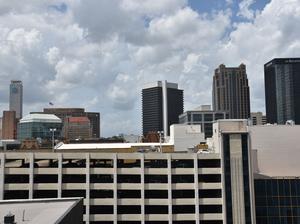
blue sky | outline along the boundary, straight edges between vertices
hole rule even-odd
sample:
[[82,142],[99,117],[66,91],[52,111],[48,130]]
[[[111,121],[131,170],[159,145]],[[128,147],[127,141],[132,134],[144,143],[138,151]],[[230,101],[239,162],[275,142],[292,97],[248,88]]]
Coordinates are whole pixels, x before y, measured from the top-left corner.
[[[212,11],[216,11],[230,9],[232,12],[232,22],[239,22],[245,20],[237,15],[239,10],[239,5],[241,2],[241,0],[227,0],[229,1],[223,0],[188,0],[190,7],[199,12],[200,13],[211,13]],[[266,4],[267,4],[272,0],[254,0],[253,3],[250,8],[254,10],[254,11],[258,10],[260,11],[264,8]]]
[[222,63],[229,67],[238,66],[242,63],[246,64],[250,88],[251,111],[265,111],[264,82],[263,64],[276,57],[299,57],[300,47],[300,0],[143,0],[55,0],[47,1],[25,0],[23,5],[17,0],[0,1],[0,112],[8,109],[8,96],[10,79],[23,80],[24,94],[24,114],[34,111],[41,111],[51,102],[57,107],[83,107],[88,111],[101,112],[101,134],[106,137],[121,133],[140,134],[142,129],[141,102],[141,90],[146,83],[161,80],[178,83],[179,87],[184,90],[185,110],[193,109],[202,104],[211,104],[212,77],[215,69]]

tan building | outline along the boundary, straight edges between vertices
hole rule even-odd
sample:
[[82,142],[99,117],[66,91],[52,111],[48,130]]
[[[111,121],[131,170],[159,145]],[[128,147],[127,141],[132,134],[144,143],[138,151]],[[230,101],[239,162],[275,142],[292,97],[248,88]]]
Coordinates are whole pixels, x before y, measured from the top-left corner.
[[64,129],[64,134],[63,134],[65,138],[70,140],[81,139],[87,139],[92,137],[92,129],[90,121],[88,118],[89,117],[67,117],[64,122],[64,126],[63,131]]
[[2,116],[0,119],[0,139],[2,139]]
[[221,64],[215,71],[213,79],[213,106],[215,111],[226,111],[229,115],[229,119],[246,119],[250,118],[250,98],[248,82],[246,71],[246,67],[243,63],[238,67],[226,67],[225,65]]
[[252,125],[263,125],[267,123],[266,118],[265,114],[264,116],[262,112],[253,112],[252,114],[251,112],[251,117]]
[[2,139],[16,139],[16,112],[14,111],[3,111],[2,124]]

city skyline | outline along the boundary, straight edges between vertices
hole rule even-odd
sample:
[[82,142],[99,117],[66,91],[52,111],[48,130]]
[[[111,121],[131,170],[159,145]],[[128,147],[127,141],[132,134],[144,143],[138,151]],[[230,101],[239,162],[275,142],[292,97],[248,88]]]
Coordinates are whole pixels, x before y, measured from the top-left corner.
[[104,114],[101,118],[103,127],[103,136],[110,136],[121,132],[140,133],[142,120],[141,111],[140,90],[144,83],[160,80],[166,80],[177,83],[185,90],[185,110],[193,109],[201,104],[211,104],[211,91],[213,71],[221,62],[231,67],[241,63],[246,64],[251,93],[251,111],[265,111],[264,101],[263,64],[277,57],[297,57],[300,47],[298,40],[299,33],[298,24],[300,23],[299,6],[298,0],[278,1],[225,1],[217,0],[212,3],[193,1],[145,1],[142,5],[133,0],[121,1],[88,1],[83,4],[75,1],[64,1],[51,3],[27,1],[27,8],[22,8],[14,1],[0,3],[0,28],[2,32],[0,39],[0,110],[8,110],[8,86],[11,79],[23,80],[24,89],[24,115],[32,111],[40,111],[51,102],[57,107],[83,107],[90,111],[98,111]]

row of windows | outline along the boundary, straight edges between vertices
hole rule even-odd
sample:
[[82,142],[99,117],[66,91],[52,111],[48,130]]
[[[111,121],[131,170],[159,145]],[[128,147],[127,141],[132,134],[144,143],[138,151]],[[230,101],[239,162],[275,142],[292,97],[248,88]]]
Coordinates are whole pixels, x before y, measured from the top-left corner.
[[255,180],[255,189],[256,197],[260,197],[281,196],[299,196],[300,198],[300,179],[263,179],[265,180],[259,179],[261,180]]
[[[201,224],[223,224],[223,221],[221,220],[201,220]],[[172,221],[173,224],[196,224],[196,222],[195,221],[187,220],[185,221]],[[145,224],[167,224],[170,222],[166,221],[145,221]],[[141,222],[139,221],[119,221],[116,223],[121,224],[141,224]],[[93,221],[89,223],[92,224],[113,224],[113,221]]]
[[[221,183],[221,174],[201,174],[197,176],[199,182],[210,183]],[[113,175],[91,174],[90,177],[90,183],[113,183]],[[63,174],[62,177],[62,183],[86,183],[86,175],[67,175]],[[58,183],[58,175],[53,175],[34,175],[34,183]],[[29,183],[29,175],[5,175],[5,183]],[[141,183],[141,175],[117,175],[117,183]],[[144,178],[145,183],[168,183],[168,175],[145,175]],[[194,175],[172,175],[172,183],[194,183]]]
[[[198,168],[220,168],[220,159],[198,159]],[[70,159],[68,160],[63,160],[62,164],[62,168],[86,168],[85,160],[74,160]],[[194,160],[190,159],[184,160],[171,160],[171,168],[194,168]],[[90,168],[98,167],[109,168],[113,168],[113,161],[108,159],[100,160],[91,159],[90,164]],[[145,160],[144,164],[145,168],[167,168],[167,160]],[[58,160],[35,160],[34,167],[39,168],[37,167],[41,167],[58,168]],[[140,160],[135,160],[135,162],[129,162],[125,160],[119,159],[117,161],[117,168],[135,168],[133,167],[141,168]],[[29,167],[29,163],[25,163],[25,160],[20,160],[20,163],[16,163],[16,160],[6,159],[5,167],[12,167],[10,162],[14,162],[19,165],[13,166],[16,168],[20,168]]]
[[[13,190],[9,191],[4,191],[4,199],[28,199],[29,195],[29,191],[25,190]],[[168,190],[145,190],[145,198],[148,199],[168,199]],[[222,194],[220,189],[208,189],[204,190],[199,190],[199,198],[221,198]],[[122,198],[141,198],[141,190],[117,190],[117,197],[121,199]],[[57,190],[34,190],[33,194],[34,198],[57,198]],[[179,198],[195,198],[195,190],[172,190],[172,199]],[[90,198],[113,198],[113,190],[90,190]],[[62,190],[62,197],[86,197],[86,191],[84,190]]]
[[[141,214],[141,206],[137,205],[118,205],[117,208],[117,213],[120,214]],[[195,205],[173,205],[172,208],[172,214],[194,214],[195,212]],[[145,214],[168,214],[168,207],[166,204],[165,206],[159,205],[145,205]],[[90,206],[90,214],[113,214],[113,205],[98,205],[96,206]],[[222,213],[222,205],[199,205],[199,212],[200,214],[211,213]]]

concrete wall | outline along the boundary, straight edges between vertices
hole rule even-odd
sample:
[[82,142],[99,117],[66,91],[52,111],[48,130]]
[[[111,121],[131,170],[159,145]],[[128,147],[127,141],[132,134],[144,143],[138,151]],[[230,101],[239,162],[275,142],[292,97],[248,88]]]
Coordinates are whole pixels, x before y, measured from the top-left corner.
[[[251,141],[252,149],[257,151],[253,153],[254,160],[257,164],[258,173],[262,175],[271,176],[300,176],[300,165],[299,161],[300,155],[300,125],[266,125],[262,126],[252,126],[248,127],[251,137]],[[255,153],[257,156],[255,159]]]
[[188,148],[192,148],[194,147],[201,142],[205,141],[204,133],[201,132],[201,126],[199,125],[193,125],[177,124],[175,125],[171,125],[170,130],[170,142],[174,143],[174,151],[187,151]]

